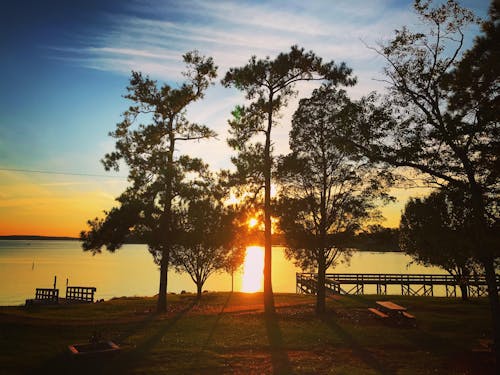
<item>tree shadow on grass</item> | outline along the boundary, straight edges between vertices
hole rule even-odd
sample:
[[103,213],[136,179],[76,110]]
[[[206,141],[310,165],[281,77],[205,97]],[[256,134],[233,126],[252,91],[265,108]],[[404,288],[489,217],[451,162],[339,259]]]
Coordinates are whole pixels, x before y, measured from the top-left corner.
[[167,320],[158,327],[153,334],[147,337],[128,353],[125,359],[120,360],[119,365],[113,367],[113,370],[118,372],[125,373],[137,363],[142,361],[151,351],[157,344],[161,342],[166,333],[172,329],[180,319],[196,305],[197,301],[193,300],[190,304],[180,311],[173,317]]
[[379,373],[386,375],[395,374],[395,371],[390,369],[386,367],[371,353],[361,345],[359,343],[354,337],[339,325],[336,321],[334,317],[330,316],[323,316],[322,321],[330,327],[334,332],[338,334],[341,339],[350,347],[354,355],[360,359],[369,367],[373,369]]
[[[344,304],[344,301],[346,301],[349,299],[356,302],[361,305],[364,306],[368,307],[372,307],[374,302],[371,300],[367,299],[364,295],[360,294],[349,294],[347,295],[342,295],[343,300],[336,300],[332,297],[331,299],[337,303]],[[386,295],[379,295],[380,299],[383,299],[387,297]]]
[[[139,363],[143,361],[151,350],[160,342],[165,334],[195,305],[196,301],[193,302],[180,311],[171,318],[159,323],[159,327],[151,335],[147,336],[133,349],[126,349],[121,352],[112,355],[108,354],[83,358],[77,358],[70,355],[68,351],[61,352],[56,356],[50,359],[41,366],[27,373],[38,374],[98,374],[127,373]],[[143,331],[150,327],[153,323],[158,321],[153,316],[137,324],[130,325],[125,331],[118,335],[121,341],[131,336],[135,333]]]
[[273,368],[273,375],[286,374],[292,374],[292,367],[287,353],[285,349],[282,335],[276,313],[264,314],[266,329],[270,347],[271,360]]
[[221,310],[217,315],[216,319],[211,328],[208,336],[201,349],[202,350],[206,349],[209,345],[214,335],[216,329],[224,313],[224,312],[228,305],[231,297],[232,293],[233,292],[229,293],[225,302]]
[[198,369],[203,367],[203,362],[205,358],[204,354],[205,350],[210,349],[210,344],[212,340],[218,325],[228,305],[232,295],[232,291],[227,297],[220,311],[217,315],[211,327],[207,338],[200,347],[199,352],[198,350],[198,355],[193,358],[192,367]]
[[[264,321],[268,338],[270,350],[272,366],[273,368],[273,374],[277,375],[282,374],[287,375],[292,373],[292,368],[287,353],[285,349],[282,335],[278,320],[277,313],[272,314],[264,314]],[[232,294],[229,294],[221,310],[218,314],[211,328],[207,338],[200,350],[201,352],[209,347],[220,321],[229,303]],[[256,310],[252,309],[253,310],[242,310],[247,312],[249,311],[253,312]],[[238,311],[240,314],[242,311]]]

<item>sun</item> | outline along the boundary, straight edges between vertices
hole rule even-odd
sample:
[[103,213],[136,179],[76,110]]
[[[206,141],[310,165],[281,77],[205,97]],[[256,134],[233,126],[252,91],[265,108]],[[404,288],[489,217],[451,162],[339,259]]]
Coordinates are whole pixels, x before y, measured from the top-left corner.
[[243,292],[252,293],[262,290],[263,281],[263,277],[264,255],[263,248],[258,246],[249,246],[246,250],[245,260],[243,266],[242,288],[241,289]]
[[255,227],[259,222],[258,221],[256,218],[250,218],[248,221],[248,227],[251,228]]

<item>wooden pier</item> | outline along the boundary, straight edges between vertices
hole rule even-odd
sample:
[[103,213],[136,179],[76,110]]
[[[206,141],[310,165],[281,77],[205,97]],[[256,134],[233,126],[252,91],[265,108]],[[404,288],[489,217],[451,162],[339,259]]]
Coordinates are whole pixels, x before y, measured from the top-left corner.
[[[327,293],[349,295],[360,295],[365,294],[365,286],[370,285],[375,285],[376,295],[387,295],[387,285],[400,285],[401,295],[416,296],[434,296],[434,286],[444,286],[445,293],[446,297],[457,297],[457,288],[460,288],[461,282],[466,284],[469,297],[481,297],[487,295],[487,286],[485,276],[471,276],[463,278],[459,281],[454,276],[444,274],[440,275],[424,274],[366,274],[344,273],[327,273],[325,284]],[[297,293],[308,294],[316,294],[317,278],[317,273],[296,273],[296,289]],[[497,287],[500,291],[500,275],[497,275]]]

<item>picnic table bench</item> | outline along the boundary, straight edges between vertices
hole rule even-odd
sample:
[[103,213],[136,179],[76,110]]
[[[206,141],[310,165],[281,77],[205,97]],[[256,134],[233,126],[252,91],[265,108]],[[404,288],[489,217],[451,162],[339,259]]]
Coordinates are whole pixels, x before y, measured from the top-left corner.
[[31,306],[37,304],[59,304],[59,290],[51,288],[36,288],[35,297],[34,299],[27,299],[24,306]]
[[413,315],[405,311],[401,312],[401,314],[406,318],[411,319],[415,319],[417,318]]
[[369,311],[381,318],[385,318],[384,319],[389,317],[390,316],[381,311],[375,308],[368,308]]

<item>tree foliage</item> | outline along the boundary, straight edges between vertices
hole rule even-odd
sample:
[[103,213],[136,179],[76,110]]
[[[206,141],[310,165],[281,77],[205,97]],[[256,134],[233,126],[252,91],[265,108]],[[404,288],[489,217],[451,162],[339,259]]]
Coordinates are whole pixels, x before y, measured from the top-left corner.
[[238,211],[232,206],[224,205],[226,194],[218,183],[212,177],[206,176],[207,185],[193,191],[188,198],[184,200],[177,216],[176,225],[180,233],[177,243],[173,245],[171,256],[173,265],[178,272],[186,272],[197,286],[197,297],[201,297],[202,288],[209,276],[216,272],[229,269],[234,270],[238,268],[243,260],[244,248],[237,239],[242,229],[237,224]]
[[470,196],[473,212],[471,219],[476,244],[475,251],[483,266],[487,280],[497,353],[500,353],[500,310],[494,268],[495,257],[499,255],[484,242],[491,221],[498,222],[499,157],[499,65],[492,60],[498,56],[499,37],[498,2],[492,4],[489,21],[483,23],[483,33],[468,52],[463,53],[466,26],[478,21],[472,12],[459,6],[455,1],[449,0],[443,4],[433,7],[430,1],[415,0],[414,7],[423,24],[423,31],[415,32],[406,27],[396,31],[394,39],[374,50],[386,60],[385,77],[390,92],[379,106],[376,97],[371,96],[358,103],[350,120],[339,134],[346,144],[346,149],[363,154],[374,162],[396,167],[409,167],[422,173],[428,183],[459,189]]
[[[265,256],[264,265],[264,303],[266,312],[274,312],[274,303],[271,279],[271,178],[273,162],[271,135],[272,129],[276,124],[276,117],[287,104],[291,96],[295,94],[295,84],[300,81],[326,80],[334,84],[354,84],[354,79],[350,77],[351,70],[344,64],[336,65],[333,61],[326,63],[312,52],[307,52],[296,46],[292,46],[288,53],[281,53],[274,59],[269,58],[257,59],[254,55],[245,66],[238,68],[231,68],[221,82],[227,87],[233,86],[239,90],[244,92],[249,104],[237,107],[232,113],[233,117],[229,122],[230,126],[228,144],[238,151],[238,157],[231,159],[237,168],[237,175],[241,182],[250,184],[253,189],[255,198],[263,188],[264,190],[263,204],[264,218]],[[259,136],[263,136],[263,141],[257,140]]]
[[279,169],[279,180],[282,187],[279,199],[279,208],[280,226],[285,235],[287,247],[286,254],[294,259],[297,265],[303,269],[318,269],[317,298],[316,313],[325,313],[325,273],[328,268],[336,265],[342,257],[346,260],[350,258],[352,249],[346,246],[346,241],[353,238],[363,224],[380,216],[375,205],[389,199],[384,189],[389,181],[384,173],[377,171],[364,160],[348,154],[335,143],[335,129],[344,116],[343,112],[349,108],[349,100],[345,92],[329,85],[313,91],[311,98],[301,100],[298,109],[294,114],[290,136],[290,148],[292,152],[280,160]]
[[185,81],[178,88],[165,84],[159,86],[157,82],[138,72],[133,72],[125,97],[134,103],[123,113],[123,119],[109,135],[116,139],[115,152],[107,153],[102,161],[106,170],[119,169],[121,160],[128,166],[130,186],[118,199],[120,206],[110,211],[103,220],[94,220],[89,222],[90,228],[87,232],[81,232],[85,250],[98,251],[104,245],[113,250],[120,246],[124,239],[119,236],[126,235],[132,228],[140,233],[160,265],[160,283],[158,301],[158,312],[166,312],[167,273],[171,248],[176,241],[177,234],[173,226],[173,217],[182,197],[188,193],[203,169],[203,163],[186,155],[175,155],[177,142],[182,141],[206,139],[216,135],[206,126],[190,122],[186,117],[186,109],[188,105],[203,98],[204,92],[216,77],[216,68],[212,59],[199,55],[197,51],[186,53],[183,57],[186,64]]
[[470,220],[473,211],[470,199],[458,190],[442,190],[431,193],[428,197],[422,199],[418,198],[412,199],[407,203],[400,224],[400,248],[406,253],[411,256],[414,261],[425,266],[439,266],[454,276],[461,286],[463,299],[467,299],[467,288],[464,278],[480,271],[479,263],[475,256],[475,245],[473,224]]
[[[492,162],[497,160],[498,144],[495,140],[498,130],[498,119],[494,117],[493,97],[478,106],[471,102],[467,107],[463,105],[466,88],[459,76],[464,75],[460,71],[462,64],[459,58],[464,42],[464,28],[476,19],[471,12],[458,6],[453,0],[436,8],[430,8],[429,2],[416,1],[415,7],[425,25],[430,29],[427,33],[412,32],[406,27],[396,31],[395,39],[375,50],[388,61],[385,70],[386,82],[390,91],[382,106],[377,106],[377,98],[374,94],[364,98],[352,112],[353,116],[344,136],[349,140],[348,144],[373,160],[389,163],[394,166],[412,167],[424,173],[432,183],[444,184],[448,183],[462,188],[470,184],[470,178],[487,190],[494,188],[499,180],[490,175],[496,170],[490,167]],[[494,90],[487,88],[488,95],[494,95]]]

